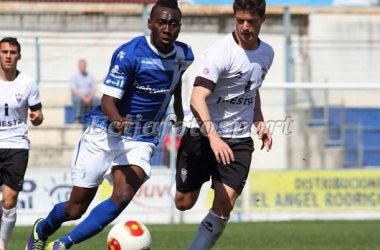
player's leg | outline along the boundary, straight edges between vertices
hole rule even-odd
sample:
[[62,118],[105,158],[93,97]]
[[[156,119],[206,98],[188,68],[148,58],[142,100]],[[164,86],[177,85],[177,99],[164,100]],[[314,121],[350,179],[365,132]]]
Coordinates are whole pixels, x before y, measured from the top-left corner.
[[238,195],[235,190],[217,181],[214,181],[213,186],[215,191],[215,195],[213,205],[209,212],[202,221],[198,229],[197,235],[188,249],[191,250],[202,250],[211,249],[222,234],[225,228],[230,217],[230,213],[232,210]]
[[251,138],[243,138],[238,142],[234,142],[232,143],[227,140],[226,141],[234,153],[235,159],[234,161],[227,165],[220,164],[215,168],[213,170],[213,177],[214,199],[212,207],[199,226],[197,235],[188,250],[204,250],[211,249],[222,234],[230,217],[230,214],[234,207],[236,200],[242,191],[245,183],[248,176],[253,148],[253,144]]
[[108,147],[107,143],[103,138],[107,136],[103,133],[91,134],[86,131],[73,152],[71,163],[71,175],[73,186],[70,197],[68,201],[56,204],[50,213],[45,219],[37,221],[33,228],[32,233],[27,244],[26,250],[34,250],[45,249],[33,247],[34,244],[42,245],[41,242],[45,245],[47,238],[60,228],[62,224],[67,221],[79,219],[86,211],[96,194],[98,187],[103,182],[103,174],[106,172],[112,161],[112,157],[108,154],[104,153]]
[[184,135],[181,140],[177,155],[176,172],[176,180],[171,189],[172,197],[174,194],[174,199],[177,209],[184,211],[192,208],[195,204],[199,196],[200,190],[204,182],[209,181],[211,172],[210,170],[215,163],[216,165],[215,159],[208,142],[207,138],[201,135],[200,131],[196,130],[193,134],[189,129]]
[[86,188],[74,186],[71,192],[70,197],[68,201],[59,203],[55,205],[51,211],[45,219],[39,221],[36,225],[36,231],[39,239],[45,241],[60,228],[63,223],[67,221],[76,220],[80,218],[87,210],[92,201],[96,194],[98,187],[90,188]]
[[146,177],[144,171],[140,168],[136,166],[117,166],[113,172],[114,177],[113,182],[114,188],[111,197],[98,205],[90,212],[89,216],[85,219],[66,236],[59,239],[65,246],[67,250],[74,244],[78,244],[92,237],[100,232],[115,219],[119,216],[119,215],[129,203],[139,188],[142,184]]
[[[120,142],[111,146],[111,148],[118,148],[118,151],[114,151],[115,158],[113,159],[114,164],[122,164],[113,167],[112,172],[112,180],[114,187],[111,197],[98,205],[91,211],[88,217],[79,224],[67,235],[57,240],[61,243],[55,243],[49,244],[47,249],[56,249],[50,247],[54,244],[62,244],[64,248],[55,248],[58,249],[68,249],[74,244],[78,244],[92,237],[103,230],[105,226],[106,226],[119,216],[119,215],[129,203],[140,187],[150,175],[150,167],[149,163],[150,157],[155,148],[154,144],[146,143],[124,142],[120,141]],[[120,150],[123,146],[125,150]]]
[[0,244],[0,249],[5,249],[11,237],[16,221],[17,217],[16,208],[17,199],[19,192],[14,190],[5,184],[3,186],[3,208],[2,206],[3,213],[1,221]]

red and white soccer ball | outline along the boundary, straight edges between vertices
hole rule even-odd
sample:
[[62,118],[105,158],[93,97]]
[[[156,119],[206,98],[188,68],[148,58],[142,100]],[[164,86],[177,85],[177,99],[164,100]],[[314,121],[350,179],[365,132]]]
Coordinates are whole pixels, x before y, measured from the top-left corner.
[[151,241],[152,241],[150,233],[147,227],[143,224],[139,222],[133,221],[127,221],[125,222],[120,222],[114,225],[111,229],[108,235],[107,240],[108,250],[150,250]]

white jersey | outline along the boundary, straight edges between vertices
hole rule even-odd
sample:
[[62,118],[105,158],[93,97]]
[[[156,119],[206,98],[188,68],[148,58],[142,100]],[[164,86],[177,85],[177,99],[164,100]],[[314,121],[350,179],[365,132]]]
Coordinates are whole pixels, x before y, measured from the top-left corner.
[[[209,80],[216,84],[213,92],[207,100],[208,107],[211,117],[221,137],[230,138],[232,137],[241,138],[250,136],[250,129],[253,123],[256,90],[261,87],[263,80],[273,61],[274,52],[271,46],[260,40],[259,48],[255,50],[245,50],[239,46],[232,33],[214,43],[203,52],[198,72],[198,76]],[[187,112],[185,119],[185,124],[192,124],[193,118],[191,112]]]
[[30,143],[27,137],[28,129],[27,118],[28,120],[28,107],[33,106],[41,102],[38,87],[36,81],[24,73],[20,72],[14,81],[4,81],[0,80],[0,148],[15,148],[30,149]]

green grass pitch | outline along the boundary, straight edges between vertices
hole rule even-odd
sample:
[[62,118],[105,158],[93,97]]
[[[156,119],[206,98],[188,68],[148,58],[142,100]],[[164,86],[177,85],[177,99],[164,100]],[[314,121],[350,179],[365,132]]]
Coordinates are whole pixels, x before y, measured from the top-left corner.
[[[216,245],[213,249],[218,250],[315,250],[380,250],[380,221],[288,221],[286,222],[263,222],[241,223],[229,223],[223,235]],[[151,250],[186,250],[196,232],[198,225],[190,225],[186,224],[174,225],[159,225],[154,224],[147,225],[152,235],[153,240]],[[74,250],[107,250],[106,239],[110,227],[108,227],[102,232],[89,240],[70,248]],[[16,227],[11,242],[6,250],[24,250],[26,241],[30,233],[31,227]],[[52,240],[70,231],[73,227],[62,227],[55,235],[51,237]]]

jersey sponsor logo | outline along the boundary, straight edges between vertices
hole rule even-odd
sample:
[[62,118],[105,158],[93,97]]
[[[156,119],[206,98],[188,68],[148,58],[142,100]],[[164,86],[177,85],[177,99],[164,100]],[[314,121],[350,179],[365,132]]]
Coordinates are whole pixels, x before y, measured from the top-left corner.
[[220,97],[219,98],[216,103],[220,103],[225,102],[236,105],[245,105],[249,106],[253,105],[254,101],[253,97],[235,97],[231,99],[225,100]]
[[17,102],[20,103],[22,99],[23,95],[19,93],[15,95]]
[[120,80],[115,81],[115,80],[108,79],[104,82],[108,85],[111,86],[111,85],[115,85],[117,87],[121,88],[123,86],[123,82],[124,81]]
[[0,127],[10,127],[18,125],[23,123],[21,119],[17,119],[13,120],[6,120],[0,121]]
[[143,59],[141,60],[141,64],[154,65],[155,65],[155,62],[153,60],[149,60]]
[[110,73],[110,76],[116,79],[120,79],[120,80],[124,81],[124,75],[120,74],[119,74]]
[[206,75],[210,73],[209,69],[208,68],[204,68],[203,71],[204,74]]
[[117,65],[115,65],[111,71],[111,73],[117,74],[118,72],[119,74],[119,66]]
[[5,113],[4,114],[5,116],[9,116],[9,108],[8,103],[5,103],[4,107],[4,111]]
[[125,77],[125,74],[119,71],[119,69],[120,69],[118,65],[115,65],[111,71],[109,75],[113,78],[118,79],[124,81]]
[[125,52],[124,51],[120,51],[117,56],[117,57],[121,62],[123,60],[125,56]]
[[154,88],[150,87],[150,85],[145,86],[138,84],[140,83],[134,82],[133,85],[135,88],[149,93],[150,94],[168,94],[170,91],[170,89],[165,87],[161,88]]

